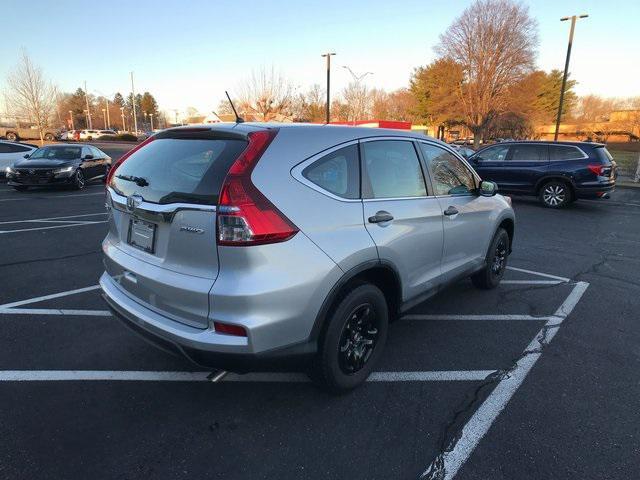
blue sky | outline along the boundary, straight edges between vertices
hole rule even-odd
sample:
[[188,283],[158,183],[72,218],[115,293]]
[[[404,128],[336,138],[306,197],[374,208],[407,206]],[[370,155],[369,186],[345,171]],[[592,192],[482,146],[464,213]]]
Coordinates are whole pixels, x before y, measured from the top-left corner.
[[[86,80],[89,91],[110,95],[117,91],[129,92],[129,71],[135,71],[137,91],[152,91],[163,109],[195,107],[205,113],[215,108],[227,88],[231,91],[256,68],[273,66],[300,88],[325,81],[325,67],[320,54],[329,50],[339,54],[333,59],[332,91],[337,92],[349,82],[349,74],[340,65],[348,65],[356,72],[373,71],[374,75],[367,78],[368,86],[393,89],[407,85],[411,70],[432,60],[439,34],[472,2],[463,0],[354,0],[306,2],[302,0],[186,1],[148,0],[95,2],[28,0],[4,0],[2,10],[3,53],[0,57],[0,90],[7,74],[17,61],[20,47],[26,48],[32,58],[63,91],[73,91]],[[538,66],[544,69],[563,68],[570,22],[560,22],[559,17],[587,12],[591,17],[578,22],[571,64],[572,75],[579,83],[576,90],[581,94],[592,93],[608,96],[640,96],[640,3],[636,0],[603,1],[551,0],[524,1],[539,24]]]

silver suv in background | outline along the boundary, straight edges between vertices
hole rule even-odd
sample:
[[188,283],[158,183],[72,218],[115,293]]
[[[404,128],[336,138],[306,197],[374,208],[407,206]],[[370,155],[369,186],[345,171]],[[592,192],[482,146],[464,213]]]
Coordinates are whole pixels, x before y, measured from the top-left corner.
[[180,353],[200,365],[239,372],[280,369],[305,369],[317,383],[332,391],[347,391],[366,380],[383,351],[390,321],[450,283],[469,275],[478,288],[495,288],[503,276],[514,235],[514,213],[507,198],[496,194],[496,184],[483,181],[453,149],[435,139],[392,130],[332,126],[241,124],[166,129],[145,141],[112,166],[107,183],[109,231],[103,243],[105,271],[100,280],[104,298],[115,315],[131,328],[164,349]]

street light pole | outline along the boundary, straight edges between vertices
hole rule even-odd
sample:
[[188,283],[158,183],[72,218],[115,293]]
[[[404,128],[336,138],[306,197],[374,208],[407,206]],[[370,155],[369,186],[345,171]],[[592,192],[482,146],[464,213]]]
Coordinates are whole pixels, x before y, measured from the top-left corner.
[[135,93],[134,88],[134,81],[133,72],[130,72],[131,77],[132,93],[133,118],[134,120],[134,134],[138,135],[137,134],[138,130],[137,122],[136,105]]
[[107,111],[103,108],[102,110],[103,114],[103,120],[104,128],[107,129],[106,112]]
[[330,76],[331,64],[330,57],[337,54],[334,52],[327,52],[326,54],[322,54],[321,57],[326,57],[326,90],[326,124],[330,123]]
[[[351,68],[345,65],[341,67],[347,70],[348,70],[352,77],[356,87],[358,90],[358,94],[360,91],[360,84],[363,79],[368,75],[373,75],[373,72],[366,72],[360,75],[359,76],[354,73]],[[356,115],[354,115],[353,122],[354,127],[356,124]],[[354,112],[358,114],[361,112],[357,111],[359,112]],[[358,109],[360,106],[362,105],[358,105]]]
[[71,130],[75,130],[73,115],[73,111],[71,110],[69,110],[70,120],[71,126]]
[[86,107],[88,123],[88,128],[92,130],[92,123],[88,99],[88,93],[86,79],[84,83],[85,89],[85,95]]
[[150,123],[151,131],[153,132],[154,129],[153,124],[153,115],[155,114],[151,113],[149,115],[150,119]]
[[107,129],[110,129],[110,120],[109,105],[109,101],[105,96],[105,103],[107,122]]
[[579,18],[588,18],[588,14],[574,15],[570,17],[564,17],[559,20],[566,21],[570,19],[571,23],[569,39],[566,57],[563,77],[561,89],[554,137],[554,141],[558,140],[559,129],[561,120],[563,106],[564,96],[566,85],[573,40],[576,21]]
[[124,107],[120,107],[121,113],[122,123],[122,127],[124,133],[126,130],[125,118],[124,111]]

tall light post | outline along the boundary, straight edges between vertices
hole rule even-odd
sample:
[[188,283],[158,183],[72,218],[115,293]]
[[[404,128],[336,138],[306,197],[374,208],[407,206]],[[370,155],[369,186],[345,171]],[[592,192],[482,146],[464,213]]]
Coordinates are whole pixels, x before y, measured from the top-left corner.
[[85,98],[86,104],[87,124],[89,129],[92,129],[92,123],[89,105],[88,96],[87,84],[86,79],[84,83],[85,89]]
[[[360,84],[363,79],[368,75],[373,75],[373,72],[366,72],[360,75],[356,75],[352,70],[351,68],[343,64],[342,68],[346,69],[351,75],[358,91],[360,90]],[[357,124],[356,123],[356,116],[354,113],[353,125]],[[358,109],[359,109],[361,105],[358,105]],[[357,100],[360,101],[360,99]]]
[[109,105],[109,101],[107,97],[105,97],[105,101],[106,117],[106,128],[109,129],[110,129],[110,118]]
[[149,114],[150,120],[150,128],[153,133],[154,128],[153,123],[153,118],[154,114],[152,113]]
[[69,110],[69,116],[70,120],[71,130],[75,130],[73,115],[73,111],[71,110]]
[[123,132],[126,131],[125,117],[124,112],[124,107],[120,107],[121,112],[122,126]]
[[104,129],[107,129],[106,113],[106,109],[103,108],[102,111],[103,115],[103,119]]
[[580,15],[574,15],[570,17],[564,17],[559,20],[564,21],[571,20],[571,26],[564,70],[559,103],[554,137],[554,141],[558,140],[559,129],[561,120],[563,106],[564,96],[566,85],[571,52],[576,21],[579,18],[587,18],[588,14],[584,14]]
[[137,124],[136,103],[134,85],[134,81],[133,72],[130,72],[131,77],[132,95],[133,118],[134,120],[134,132],[137,136],[138,128]]
[[326,124],[330,123],[330,80],[331,60],[331,56],[335,56],[337,54],[334,52],[328,52],[320,56],[326,57]]
[[145,128],[147,124],[148,113],[145,111],[146,112],[142,112],[144,113],[145,123]]

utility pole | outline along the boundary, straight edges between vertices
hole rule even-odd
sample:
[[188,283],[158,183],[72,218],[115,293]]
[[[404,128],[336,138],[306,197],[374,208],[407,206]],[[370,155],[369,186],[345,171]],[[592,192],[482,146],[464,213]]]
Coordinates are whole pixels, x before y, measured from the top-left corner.
[[134,122],[134,134],[138,135],[137,134],[138,130],[137,121],[136,106],[136,102],[134,86],[134,81],[133,72],[130,72],[131,77],[132,93],[133,116]]
[[579,18],[588,18],[587,14],[578,15],[574,15],[570,17],[564,17],[559,20],[562,21],[566,21],[570,19],[571,23],[569,39],[563,77],[559,103],[554,137],[554,141],[558,140],[559,129],[561,120],[563,106],[564,96],[566,85],[573,40],[576,21]]
[[125,118],[124,111],[124,107],[120,107],[121,113],[122,123],[122,127],[124,133],[126,130]]
[[153,118],[154,114],[152,113],[149,114],[150,120],[150,126],[152,133],[154,129],[153,122]]
[[106,109],[103,108],[102,110],[103,114],[103,119],[104,129],[107,129],[106,113]]
[[110,120],[109,105],[109,101],[105,96],[105,103],[107,122],[107,129],[110,129]]
[[88,126],[89,129],[92,129],[92,124],[91,115],[89,107],[88,96],[87,84],[86,79],[84,83],[85,89],[85,97],[87,114]]
[[326,57],[326,96],[327,94],[326,101],[326,124],[330,123],[330,76],[331,64],[330,57],[337,54],[334,52],[328,52],[320,56]]
[[71,130],[75,130],[73,115],[73,111],[71,110],[69,110],[69,114],[71,127]]

